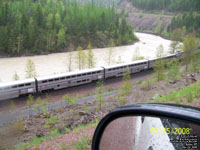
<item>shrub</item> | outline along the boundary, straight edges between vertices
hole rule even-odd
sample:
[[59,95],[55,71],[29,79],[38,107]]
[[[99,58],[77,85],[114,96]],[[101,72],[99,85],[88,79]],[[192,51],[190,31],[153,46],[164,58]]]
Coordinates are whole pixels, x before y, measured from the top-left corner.
[[12,122],[11,127],[14,133],[19,134],[19,133],[23,133],[25,129],[24,123],[22,118],[19,118],[19,119]]
[[150,90],[152,88],[153,84],[155,81],[155,79],[151,79],[149,78],[145,80],[142,85],[142,89],[145,90]]
[[14,101],[12,100],[10,103],[10,107],[13,111],[14,110],[16,109],[16,105]]
[[66,103],[66,104],[71,105],[75,105],[78,99],[78,96],[70,96],[66,94],[66,95],[63,96],[63,98]]
[[124,96],[120,96],[118,100],[118,104],[121,105],[125,105],[126,104],[126,100]]
[[98,81],[97,83],[96,94],[96,98],[98,105],[98,110],[101,110],[102,108],[102,104],[104,100],[103,95],[105,91],[104,90],[104,85],[103,81]]

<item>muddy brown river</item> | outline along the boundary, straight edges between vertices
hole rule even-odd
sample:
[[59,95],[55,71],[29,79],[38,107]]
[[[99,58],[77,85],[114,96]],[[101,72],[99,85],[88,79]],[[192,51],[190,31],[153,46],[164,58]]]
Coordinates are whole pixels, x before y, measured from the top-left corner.
[[[0,59],[0,81],[3,82],[8,82],[13,80],[13,76],[15,72],[18,74],[20,79],[25,79],[25,69],[28,58],[34,61],[37,73],[37,76],[43,76],[55,74],[60,73],[68,72],[69,55],[68,51],[64,53],[58,53],[46,55],[33,56],[23,57],[1,58]],[[111,64],[121,63],[126,62],[131,62],[132,58],[135,54],[137,48],[137,55],[142,56],[146,58],[151,58],[156,56],[156,50],[159,45],[162,44],[164,48],[165,54],[167,54],[169,50],[170,41],[154,35],[142,33],[136,33],[136,35],[139,39],[140,41],[132,45],[123,46],[115,47],[112,48],[112,59]],[[108,58],[109,48],[99,48],[97,49],[93,49],[95,64],[96,67],[100,66],[104,66],[108,65]],[[72,61],[72,65],[73,71],[78,70],[78,65],[76,57],[77,57],[77,52],[73,52]],[[85,50],[85,51],[87,55],[87,50]]]

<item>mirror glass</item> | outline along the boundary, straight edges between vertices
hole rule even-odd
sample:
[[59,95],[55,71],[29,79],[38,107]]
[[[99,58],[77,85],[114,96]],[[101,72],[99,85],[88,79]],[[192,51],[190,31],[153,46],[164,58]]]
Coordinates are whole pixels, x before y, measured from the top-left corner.
[[100,144],[100,150],[172,150],[193,149],[195,150],[200,149],[200,126],[189,122],[186,122],[169,118],[148,117],[146,116],[137,116],[132,117],[125,117],[119,118],[111,122],[106,128],[102,136]]

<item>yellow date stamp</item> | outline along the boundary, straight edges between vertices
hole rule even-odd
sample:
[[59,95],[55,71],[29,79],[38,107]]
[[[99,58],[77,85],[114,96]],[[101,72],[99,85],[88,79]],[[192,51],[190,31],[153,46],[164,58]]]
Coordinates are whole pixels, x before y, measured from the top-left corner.
[[165,135],[163,134],[169,135],[173,135],[171,134],[176,135],[189,135],[190,134],[190,130],[192,129],[189,128],[152,128],[151,127],[150,132],[152,135],[158,134],[162,134]]

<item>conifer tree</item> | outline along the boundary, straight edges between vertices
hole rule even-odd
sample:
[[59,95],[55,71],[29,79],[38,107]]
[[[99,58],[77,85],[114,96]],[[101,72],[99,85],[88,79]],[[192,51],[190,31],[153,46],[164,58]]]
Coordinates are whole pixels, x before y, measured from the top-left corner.
[[193,60],[195,57],[195,51],[198,46],[198,41],[197,41],[195,36],[193,34],[189,34],[189,36],[188,34],[184,40],[183,45],[183,52],[184,50],[183,58],[183,62],[186,66],[186,71],[188,71],[190,63],[192,62],[193,63],[194,66],[196,64],[194,63],[193,62],[195,61]]

